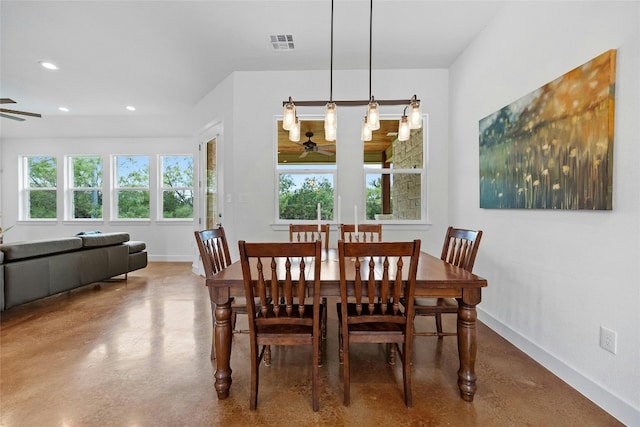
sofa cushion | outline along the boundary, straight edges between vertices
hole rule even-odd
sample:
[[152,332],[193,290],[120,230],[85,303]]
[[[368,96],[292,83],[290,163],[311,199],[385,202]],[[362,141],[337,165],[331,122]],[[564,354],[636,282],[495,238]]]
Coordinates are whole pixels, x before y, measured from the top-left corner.
[[62,238],[38,240],[21,242],[15,242],[2,245],[1,250],[4,254],[5,262],[41,256],[72,251],[82,248],[82,239],[75,237],[62,237]]
[[129,253],[131,254],[135,253],[140,252],[146,249],[146,243],[143,241],[129,241],[125,243],[129,248]]
[[95,247],[110,246],[120,244],[128,241],[130,237],[128,233],[118,232],[111,233],[94,234],[86,235],[81,235],[77,236],[82,240],[83,247]]

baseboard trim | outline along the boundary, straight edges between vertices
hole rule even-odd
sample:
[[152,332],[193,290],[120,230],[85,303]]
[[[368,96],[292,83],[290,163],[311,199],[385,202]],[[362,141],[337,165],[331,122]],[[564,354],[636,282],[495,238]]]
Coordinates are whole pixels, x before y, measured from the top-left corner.
[[640,422],[640,410],[634,407],[629,403],[607,390],[601,385],[586,377],[575,369],[538,346],[523,336],[478,307],[478,319],[490,328],[569,385],[624,424],[630,426],[638,426]]
[[193,262],[193,256],[179,255],[148,255],[148,261],[151,262]]

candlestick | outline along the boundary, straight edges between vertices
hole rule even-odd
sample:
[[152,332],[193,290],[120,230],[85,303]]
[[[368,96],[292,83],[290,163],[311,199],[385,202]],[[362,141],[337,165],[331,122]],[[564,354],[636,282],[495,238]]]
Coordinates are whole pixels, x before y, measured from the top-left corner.
[[342,197],[338,196],[337,205],[337,212],[336,217],[338,226],[341,222],[341,198]]
[[358,220],[357,205],[354,205],[354,219],[355,227],[356,239],[358,235]]
[[321,230],[321,205],[319,202],[317,205],[317,219],[318,231],[320,234]]

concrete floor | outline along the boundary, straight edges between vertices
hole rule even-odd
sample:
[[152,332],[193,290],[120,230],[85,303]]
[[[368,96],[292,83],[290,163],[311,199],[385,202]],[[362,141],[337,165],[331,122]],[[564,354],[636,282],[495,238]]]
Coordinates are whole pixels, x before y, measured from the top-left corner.
[[[314,413],[311,408],[309,351],[299,348],[274,348],[272,367],[262,367],[257,411],[249,411],[249,389],[248,336],[235,334],[232,353],[233,383],[229,399],[218,401],[213,385],[215,365],[210,361],[211,315],[203,278],[191,273],[191,263],[151,263],[146,269],[130,274],[127,282],[111,282],[87,287],[2,312],[0,344],[1,352],[0,426],[141,426],[324,425],[341,426],[377,424],[427,426],[619,426],[616,420],[482,324],[478,326],[477,364],[478,391],[472,404],[460,399],[456,382],[457,358],[455,337],[416,337],[413,371],[413,408],[407,409],[403,403],[400,364],[393,368],[385,363],[381,345],[360,345],[352,349],[351,406],[343,407],[340,366],[337,361],[337,330],[335,308],[329,311],[327,357],[321,372],[320,412]],[[417,326],[428,329],[434,320],[422,317]],[[246,319],[239,319],[239,326],[246,325]]]

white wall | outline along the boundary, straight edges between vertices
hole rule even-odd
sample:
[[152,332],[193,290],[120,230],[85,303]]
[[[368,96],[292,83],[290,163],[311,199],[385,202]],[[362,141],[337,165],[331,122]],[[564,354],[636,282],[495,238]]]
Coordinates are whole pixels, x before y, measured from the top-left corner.
[[[488,279],[489,285],[479,309],[479,318],[617,418],[629,425],[640,425],[640,281],[637,269],[640,258],[640,147],[639,143],[640,91],[640,2],[585,2],[510,2],[450,69],[450,158],[449,179],[451,223],[460,226],[481,228],[485,232],[474,271]],[[478,120],[609,49],[617,49],[617,75],[615,99],[614,211],[479,210]],[[615,356],[599,347],[599,329],[602,324],[618,333],[618,350]]]
[[[29,222],[18,222],[19,157],[23,155],[44,155],[58,157],[59,183],[63,176],[63,155],[101,155],[106,163],[110,154],[126,154],[156,156],[160,154],[192,154],[193,146],[191,137],[138,138],[130,137],[112,138],[67,137],[63,138],[23,138],[3,139],[1,147],[2,191],[1,197],[2,201],[3,228],[16,223],[16,227],[4,236],[5,242],[38,239],[72,235],[80,231],[99,230],[103,232],[118,231],[128,232],[133,240],[142,240],[146,242],[150,261],[193,261],[193,226],[191,221],[168,222],[162,223],[153,220],[144,222],[126,221],[101,221],[87,220],[68,222],[59,220],[52,223],[43,221]],[[108,164],[104,163],[104,180],[109,179]],[[106,206],[109,195],[104,194]],[[62,203],[60,196],[57,203]]]
[[[292,71],[287,72],[235,72],[233,76],[232,105],[229,105],[229,89],[207,96],[196,108],[195,113],[204,123],[208,113],[214,123],[225,113],[226,121],[230,119],[228,112],[233,110],[234,124],[224,123],[224,155],[222,160],[225,198],[223,223],[227,231],[233,258],[237,257],[237,240],[242,239],[255,241],[288,240],[288,228],[273,226],[275,213],[275,117],[282,113],[282,101],[292,96],[294,100],[323,100],[329,97],[329,71]],[[373,70],[373,92],[377,99],[408,99],[415,94],[422,100],[423,113],[429,114],[428,185],[431,226],[397,227],[385,227],[385,238],[409,239],[418,238],[423,239],[423,247],[438,253],[447,224],[448,206],[446,185],[447,175],[448,107],[448,72],[444,70]],[[360,126],[366,107],[340,107],[338,115],[337,160],[339,188],[342,204],[341,218],[343,222],[353,222],[353,206],[362,191],[363,179],[361,163],[363,148],[360,139]],[[368,99],[368,70],[354,71],[334,71],[333,99]],[[300,118],[323,117],[323,108],[300,107],[297,112]],[[385,107],[381,112],[399,118],[403,107]],[[337,241],[335,231],[332,240]]]

